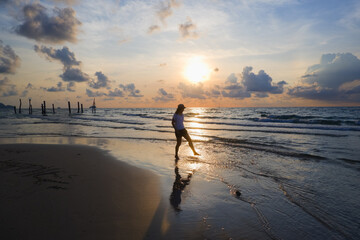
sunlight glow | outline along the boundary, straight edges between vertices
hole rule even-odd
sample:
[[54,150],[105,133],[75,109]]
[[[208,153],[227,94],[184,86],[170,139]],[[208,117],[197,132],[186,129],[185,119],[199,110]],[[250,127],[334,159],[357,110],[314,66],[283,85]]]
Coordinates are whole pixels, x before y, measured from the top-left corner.
[[189,59],[187,63],[186,67],[184,71],[184,75],[189,81],[193,83],[197,83],[202,82],[208,80],[210,76],[211,70],[208,65],[204,62],[202,57],[194,57],[190,59]]

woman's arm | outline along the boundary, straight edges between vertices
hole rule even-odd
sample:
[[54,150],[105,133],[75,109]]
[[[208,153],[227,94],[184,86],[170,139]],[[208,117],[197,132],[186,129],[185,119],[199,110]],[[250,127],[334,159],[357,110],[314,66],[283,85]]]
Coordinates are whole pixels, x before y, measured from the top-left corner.
[[176,130],[175,126],[176,120],[175,122],[175,117],[173,117],[172,120],[172,125],[175,130]]

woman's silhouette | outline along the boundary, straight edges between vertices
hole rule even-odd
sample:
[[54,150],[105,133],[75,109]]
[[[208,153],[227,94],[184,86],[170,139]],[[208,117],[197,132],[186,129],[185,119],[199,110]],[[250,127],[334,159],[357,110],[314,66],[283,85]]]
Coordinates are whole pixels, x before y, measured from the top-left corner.
[[196,151],[193,145],[191,138],[188,133],[184,126],[184,117],[183,112],[185,108],[186,107],[182,104],[179,104],[177,109],[173,116],[172,121],[172,126],[174,127],[176,136],[177,142],[175,149],[175,158],[178,159],[179,159],[178,154],[179,148],[181,144],[182,140],[182,136],[183,137],[188,141],[190,147],[195,155],[199,155]]

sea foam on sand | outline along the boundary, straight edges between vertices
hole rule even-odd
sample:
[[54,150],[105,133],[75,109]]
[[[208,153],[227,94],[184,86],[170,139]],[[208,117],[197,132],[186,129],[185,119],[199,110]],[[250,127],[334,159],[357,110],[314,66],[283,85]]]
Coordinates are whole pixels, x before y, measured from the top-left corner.
[[156,213],[160,206],[161,196],[158,177],[149,171],[134,167],[115,159],[104,151],[93,147],[64,145],[20,144],[2,144],[0,148],[0,204],[1,208],[0,229],[2,239],[141,239],[150,237],[149,228],[154,225]]

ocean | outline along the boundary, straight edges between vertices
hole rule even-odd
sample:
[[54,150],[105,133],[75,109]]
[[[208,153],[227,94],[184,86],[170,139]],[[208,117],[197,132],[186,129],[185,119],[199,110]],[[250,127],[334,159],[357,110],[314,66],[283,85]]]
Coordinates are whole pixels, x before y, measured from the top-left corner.
[[[111,151],[115,156],[128,151],[126,159],[130,164],[149,169],[163,177],[163,187],[168,195],[174,210],[173,218],[178,219],[179,228],[171,231],[180,233],[182,227],[189,227],[181,221],[195,222],[201,219],[205,227],[203,238],[221,239],[360,239],[360,107],[295,107],[293,108],[185,108],[185,126],[193,140],[196,149],[201,153],[201,157],[193,157],[185,139],[180,149],[180,161],[174,164],[175,135],[171,125],[171,119],[175,109],[165,108],[99,109],[93,114],[89,108],[82,114],[74,113],[69,115],[67,109],[56,109],[56,113],[48,112],[46,116],[41,115],[41,110],[35,108],[32,115],[28,114],[26,109],[20,114],[14,114],[12,109],[0,109],[0,143],[10,142],[19,143],[88,144]],[[180,193],[180,201],[174,202],[174,191],[173,187],[180,178],[186,178]],[[136,157],[139,151],[149,151],[148,157],[141,159]],[[141,148],[143,142],[149,147]]]

